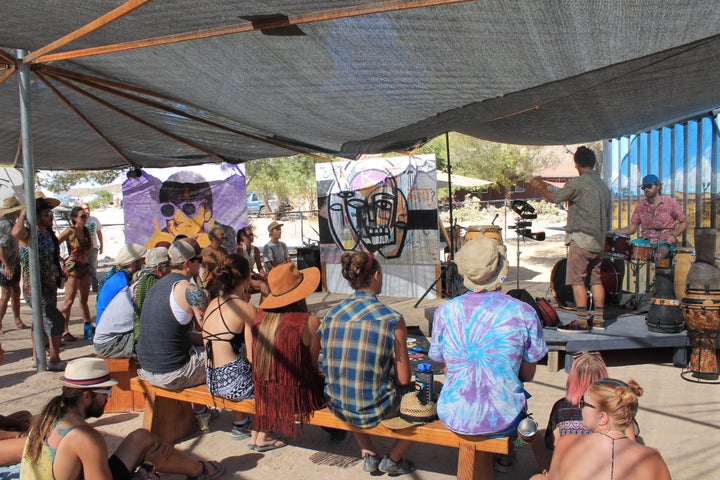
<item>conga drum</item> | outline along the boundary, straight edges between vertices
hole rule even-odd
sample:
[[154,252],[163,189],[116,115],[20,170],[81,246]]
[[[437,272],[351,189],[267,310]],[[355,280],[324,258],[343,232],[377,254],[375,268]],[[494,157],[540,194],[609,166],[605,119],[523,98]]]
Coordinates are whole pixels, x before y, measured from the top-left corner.
[[473,225],[466,228],[465,241],[466,242],[480,235],[482,235],[491,239],[495,240],[498,244],[502,245],[503,241],[500,227],[493,225]]
[[681,299],[685,296],[686,282],[687,275],[691,267],[695,260],[695,251],[691,249],[675,249],[673,260],[674,272],[674,291],[676,299]]
[[615,258],[628,259],[630,252],[630,238],[628,235],[613,233],[607,233],[605,238],[604,251],[610,257]]
[[689,368],[697,378],[718,379],[719,373],[716,352],[718,332],[720,328],[720,299],[708,299],[682,298],[681,309],[687,326],[691,349],[692,349]]

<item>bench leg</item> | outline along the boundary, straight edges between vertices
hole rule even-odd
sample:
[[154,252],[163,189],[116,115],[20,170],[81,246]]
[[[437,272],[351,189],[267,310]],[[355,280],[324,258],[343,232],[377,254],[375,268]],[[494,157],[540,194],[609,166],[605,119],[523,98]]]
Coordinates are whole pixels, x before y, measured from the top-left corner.
[[559,351],[553,350],[548,352],[547,357],[547,371],[550,373],[555,373],[559,371]]
[[493,480],[494,476],[493,463],[493,453],[477,451],[473,444],[459,444],[457,478],[459,480]]
[[174,442],[196,431],[198,429],[191,403],[157,396],[151,392],[147,392],[145,398],[145,405],[143,427],[155,434],[163,441]]

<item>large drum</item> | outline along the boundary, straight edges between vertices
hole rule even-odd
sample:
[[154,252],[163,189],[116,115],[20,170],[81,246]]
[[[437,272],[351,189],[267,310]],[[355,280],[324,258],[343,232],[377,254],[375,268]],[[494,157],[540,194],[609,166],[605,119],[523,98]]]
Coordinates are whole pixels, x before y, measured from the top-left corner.
[[686,279],[689,271],[695,260],[695,251],[691,249],[675,249],[673,260],[674,270],[674,288],[675,298],[679,300],[685,296],[686,284]]
[[[554,296],[560,307],[571,309],[576,307],[572,290],[572,286],[565,284],[566,280],[567,259],[561,259],[554,266],[551,273],[551,286]],[[615,299],[620,290],[623,274],[619,273],[610,259],[603,259],[601,267],[601,283],[605,291],[605,302],[606,304]]]
[[718,331],[720,330],[720,299],[707,299],[703,300],[684,297],[680,305],[686,324],[692,350],[689,369],[703,378],[712,379],[717,379],[720,373],[716,355]]
[[500,227],[493,225],[472,225],[467,228],[464,240],[466,242],[478,236],[482,235],[489,238],[495,240],[498,244],[502,245],[503,241]]
[[605,238],[604,251],[608,256],[615,258],[628,259],[630,252],[630,238],[628,235],[613,233],[608,233]]

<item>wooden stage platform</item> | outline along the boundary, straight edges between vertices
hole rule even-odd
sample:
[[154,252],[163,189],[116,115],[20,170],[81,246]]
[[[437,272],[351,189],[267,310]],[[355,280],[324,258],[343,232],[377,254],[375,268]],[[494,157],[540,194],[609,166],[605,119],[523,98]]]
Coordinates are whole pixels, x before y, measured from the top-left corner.
[[[607,306],[605,320],[606,329],[602,332],[578,333],[559,332],[556,328],[545,327],[543,331],[549,350],[547,361],[547,366],[550,371],[558,371],[564,359],[564,369],[569,373],[572,363],[572,354],[582,350],[618,350],[660,348],[673,348],[673,356],[672,361],[675,366],[682,367],[686,366],[687,360],[688,339],[686,331],[675,333],[658,333],[649,331],[645,322],[645,314],[633,312],[616,307]],[[575,313],[563,310],[557,310],[561,324],[567,324],[575,318]],[[428,321],[430,336],[432,327],[432,317],[436,307],[427,307],[425,311],[425,317]]]

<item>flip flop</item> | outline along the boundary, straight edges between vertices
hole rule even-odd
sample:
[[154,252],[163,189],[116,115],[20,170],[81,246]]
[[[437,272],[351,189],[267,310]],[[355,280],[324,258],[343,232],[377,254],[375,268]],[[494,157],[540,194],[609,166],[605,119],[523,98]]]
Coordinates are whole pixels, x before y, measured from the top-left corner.
[[22,322],[18,323],[16,323],[16,328],[22,330],[27,329],[31,328],[30,327]]
[[[259,445],[247,444],[248,448],[257,452],[265,452],[281,448],[287,445],[287,444],[277,439],[273,439],[270,444],[264,445]],[[277,445],[279,441],[280,445]]]
[[[186,480],[212,480],[220,478],[224,473],[224,468],[219,462],[213,461],[199,461],[202,465],[203,470],[201,474],[197,476],[188,476]],[[214,469],[215,473],[212,474],[208,473],[208,466],[210,466]]]
[[70,333],[65,333],[61,338],[62,340],[70,342],[74,342],[77,341],[77,337],[76,337]]

